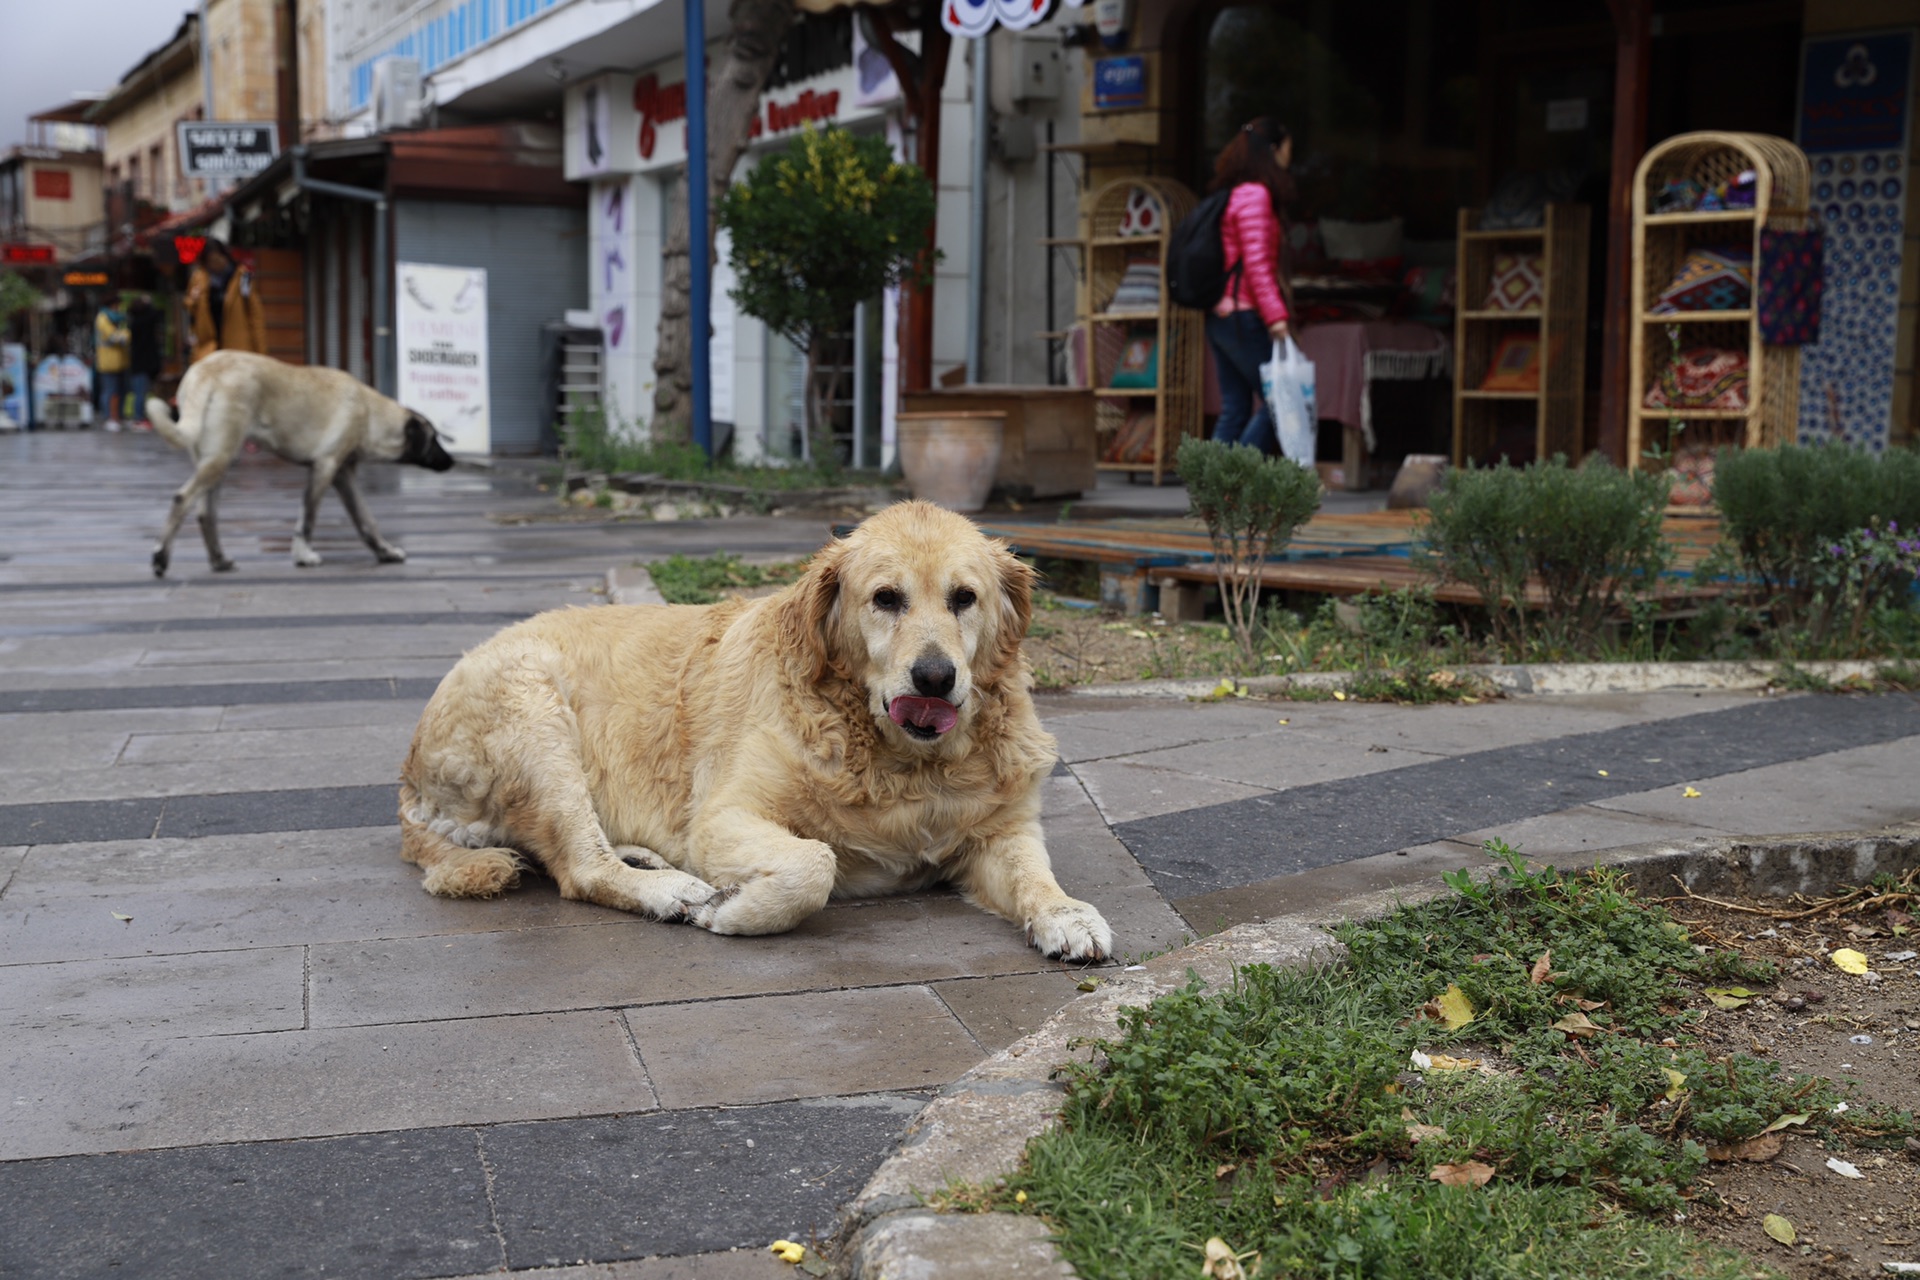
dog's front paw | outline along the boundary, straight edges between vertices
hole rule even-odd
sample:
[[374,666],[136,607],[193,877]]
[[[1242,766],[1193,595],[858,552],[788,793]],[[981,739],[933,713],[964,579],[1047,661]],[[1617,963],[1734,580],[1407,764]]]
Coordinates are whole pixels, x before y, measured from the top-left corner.
[[646,914],[659,921],[702,924],[702,917],[723,895],[710,884],[692,875],[672,869],[655,869],[640,872],[647,880],[642,896]]
[[153,574],[157,578],[164,577],[170,564],[170,553],[166,547],[157,547],[152,554],[151,562]]
[[296,535],[292,543],[292,558],[296,567],[317,567],[323,563],[323,557],[313,549],[304,538]]
[[399,547],[388,544],[375,550],[377,562],[382,563],[405,563],[407,558],[406,553]]
[[1049,958],[1078,962],[1092,962],[1106,959],[1112,951],[1111,930],[1097,910],[1087,903],[1069,900],[1039,912],[1027,925],[1028,941]]
[[214,572],[233,572],[237,567],[236,562],[229,558],[224,557],[211,562],[211,567]]

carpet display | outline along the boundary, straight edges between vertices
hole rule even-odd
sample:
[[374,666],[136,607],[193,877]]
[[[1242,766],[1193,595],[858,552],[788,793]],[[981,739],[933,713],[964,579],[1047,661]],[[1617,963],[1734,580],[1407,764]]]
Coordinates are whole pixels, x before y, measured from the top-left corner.
[[1695,248],[1688,253],[1672,280],[1660,294],[1650,312],[1659,315],[1687,312],[1745,310],[1750,306],[1753,292],[1753,261],[1751,247],[1724,245]]
[[1538,253],[1499,253],[1494,256],[1486,308],[1490,310],[1509,311],[1537,310],[1543,305],[1544,295],[1543,257]]
[[1749,403],[1750,364],[1747,352],[1722,348],[1700,347],[1683,351],[1668,369],[1649,386],[1644,398],[1645,407],[1655,409],[1675,408],[1744,411]]

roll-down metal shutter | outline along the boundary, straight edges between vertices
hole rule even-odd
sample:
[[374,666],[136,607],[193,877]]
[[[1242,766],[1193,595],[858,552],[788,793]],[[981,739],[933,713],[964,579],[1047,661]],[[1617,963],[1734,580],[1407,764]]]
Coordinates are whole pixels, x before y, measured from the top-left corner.
[[492,452],[511,454],[538,453],[551,410],[542,326],[587,305],[587,219],[583,209],[541,206],[508,206],[402,199],[394,203],[395,261],[484,268],[487,272],[489,384]]

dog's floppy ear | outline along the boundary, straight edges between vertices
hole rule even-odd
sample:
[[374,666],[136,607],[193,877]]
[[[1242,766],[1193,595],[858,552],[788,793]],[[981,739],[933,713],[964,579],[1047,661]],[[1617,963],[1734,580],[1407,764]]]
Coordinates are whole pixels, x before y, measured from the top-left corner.
[[1031,620],[1033,587],[1038,574],[1033,568],[1016,557],[1004,542],[993,541],[993,556],[999,581],[999,607],[992,667],[996,673],[1010,669],[1018,661]]
[[840,562],[845,554],[845,544],[837,541],[818,552],[782,608],[777,625],[785,651],[798,656],[810,679],[817,682],[829,674],[844,679],[850,672],[837,650],[833,630],[833,614],[840,592]]

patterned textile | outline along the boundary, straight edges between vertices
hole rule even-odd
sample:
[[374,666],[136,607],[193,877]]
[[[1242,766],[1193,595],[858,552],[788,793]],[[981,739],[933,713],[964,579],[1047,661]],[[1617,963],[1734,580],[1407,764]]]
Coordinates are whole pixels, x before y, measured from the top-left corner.
[[1116,431],[1103,456],[1103,462],[1118,463],[1151,464],[1155,459],[1155,430],[1157,421],[1153,405],[1131,405],[1121,425]]
[[1669,503],[1675,505],[1705,506],[1712,503],[1715,462],[1714,451],[1709,447],[1695,445],[1682,449],[1675,455],[1672,463],[1673,485],[1669,492]]
[[1802,345],[1816,342],[1819,337],[1825,261],[1823,233],[1816,231],[1785,231],[1763,230],[1757,286],[1759,324],[1763,342],[1770,345]]
[[1416,266],[1406,271],[1404,278],[1404,313],[1408,318],[1431,323],[1451,321],[1455,305],[1456,272],[1452,267]]
[[1543,261],[1540,253],[1499,253],[1494,256],[1491,277],[1491,285],[1486,303],[1487,309],[1506,311],[1536,310],[1543,305],[1544,293]]
[[1157,347],[1158,338],[1154,329],[1129,330],[1111,381],[1112,387],[1126,389],[1154,388],[1158,381]]
[[1161,276],[1158,260],[1150,257],[1139,257],[1130,259],[1108,308],[1109,313],[1136,312],[1153,312],[1158,310],[1160,300]]
[[1673,279],[1661,293],[1651,314],[1745,309],[1751,304],[1753,275],[1752,252],[1749,247],[1728,245],[1694,249],[1689,252]]
[[1537,335],[1510,334],[1503,338],[1490,363],[1488,371],[1479,388],[1488,391],[1537,391],[1540,386],[1540,344]]
[[1139,187],[1131,188],[1118,228],[1119,234],[1124,237],[1159,235],[1163,229],[1164,219],[1159,201],[1149,192]]
[[1749,362],[1747,352],[1701,346],[1683,351],[1669,373],[1655,379],[1645,394],[1643,405],[1652,409],[1679,408],[1745,410],[1749,403]]

